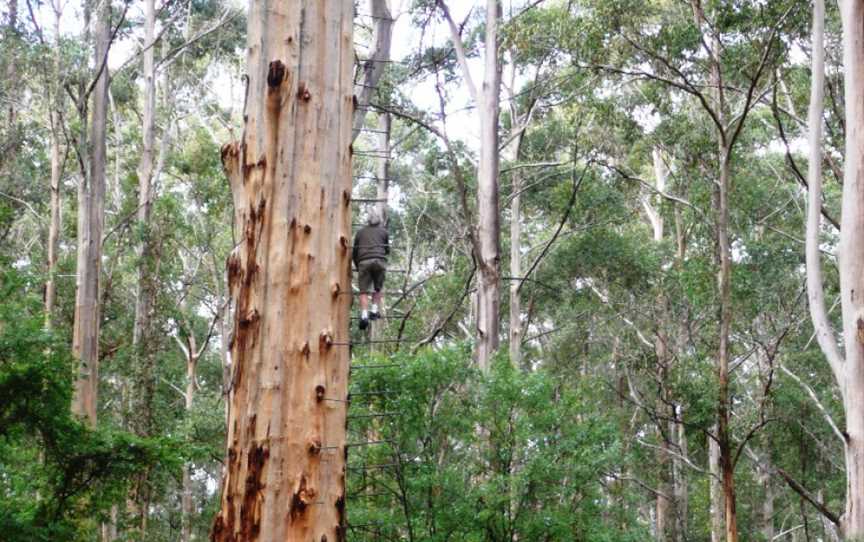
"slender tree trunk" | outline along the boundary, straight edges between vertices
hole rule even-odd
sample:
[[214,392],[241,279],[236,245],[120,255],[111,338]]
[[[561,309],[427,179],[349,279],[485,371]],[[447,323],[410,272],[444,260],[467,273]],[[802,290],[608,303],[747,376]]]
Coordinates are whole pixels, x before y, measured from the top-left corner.
[[500,108],[501,67],[498,51],[498,28],[501,10],[500,0],[487,0],[486,12],[485,59],[484,80],[479,93],[480,133],[480,152],[478,168],[478,228],[479,254],[475,255],[479,269],[477,291],[477,361],[482,371],[489,371],[491,359],[499,345],[500,311],[500,229],[498,176],[499,162],[498,128]]
[[[60,183],[62,174],[62,168],[60,146],[60,126],[63,103],[62,95],[63,91],[59,83],[53,87],[50,117],[51,127],[50,142],[51,152],[50,205],[47,251],[47,278],[45,290],[45,321],[46,329],[51,329],[56,295],[56,276],[59,248],[59,236],[62,228]],[[54,77],[59,81],[61,72],[60,57],[60,27],[61,8],[59,3],[54,4],[52,0],[52,7],[54,11],[54,29],[55,41],[52,53],[52,64]]]
[[828,361],[839,384],[846,414],[845,455],[847,484],[845,509],[841,522],[842,535],[849,540],[864,539],[864,330],[864,249],[864,204],[861,195],[864,190],[864,27],[860,24],[864,16],[864,0],[844,0],[841,4],[843,43],[846,141],[840,241],[838,251],[845,359],[841,355],[825,310],[819,249],[821,190],[821,136],[824,93],[824,1],[814,0],[811,100],[808,118],[810,133],[809,188],[807,234],[807,257],[808,291],[811,315],[819,344]]
[[[187,418],[191,416],[196,388],[196,373],[200,354],[197,343],[190,327],[188,332],[190,333],[187,345],[183,350],[186,358],[186,386],[184,396],[184,402]],[[191,467],[190,463],[184,463],[182,470],[181,522],[181,542],[191,542],[192,522],[194,511],[194,505],[192,488]]]
[[737,542],[738,538],[734,476],[734,466],[732,457],[733,449],[729,426],[730,420],[729,385],[730,337],[732,315],[731,300],[731,247],[728,235],[729,219],[728,197],[730,169],[726,147],[721,144],[720,153],[721,168],[718,191],[717,228],[718,237],[719,265],[718,281],[720,300],[720,315],[718,361],[718,432],[724,501],[725,529],[727,542]]
[[144,5],[145,20],[144,25],[143,79],[144,85],[143,94],[142,135],[143,133],[141,154],[138,170],[138,178],[139,182],[137,218],[141,239],[138,248],[138,281],[135,300],[135,316],[133,332],[133,346],[140,348],[149,328],[151,303],[151,287],[150,266],[148,260],[150,253],[150,219],[152,203],[152,179],[154,164],[155,126],[155,111],[156,89],[154,60],[155,0],[145,0]]
[[302,542],[345,541],[346,402],[349,356],[348,335],[351,294],[350,253],[351,136],[352,132],[353,3],[339,0],[275,0],[269,3],[252,2],[248,19],[248,97],[243,141],[223,146],[222,156],[234,195],[236,224],[244,237],[228,259],[229,283],[236,313],[231,354],[233,369],[228,430],[226,471],[220,506],[211,534],[212,541],[249,540]]
[[[722,474],[720,466],[720,448],[714,438],[708,437],[708,447],[709,451],[708,458],[710,476],[709,481],[709,490],[711,525],[711,542],[721,542],[725,539],[724,532],[725,521],[724,500],[723,491],[721,481]],[[713,429],[711,433],[717,433]]]
[[[689,453],[684,423],[674,421],[670,423],[675,438],[679,454],[672,456],[673,484],[673,493],[675,502],[676,522],[675,532],[676,536],[675,540],[683,540],[689,532],[688,516],[689,512],[689,495],[686,478],[684,460],[688,459]],[[683,411],[679,405],[676,409],[676,420],[683,420]]]
[[[13,42],[13,51],[19,47],[18,38],[18,0],[8,0],[8,14],[6,34],[7,38]],[[7,86],[10,90],[9,95],[14,95],[17,85],[16,81],[17,77],[17,55],[14,51],[7,60],[5,77]],[[17,139],[17,134],[12,133],[16,130],[17,118],[17,113],[14,100],[9,100],[7,111],[7,121],[10,135]]]
[[95,47],[94,62],[97,78],[93,93],[92,117],[90,127],[90,160],[89,175],[85,176],[79,186],[77,275],[75,313],[73,331],[73,353],[80,363],[80,370],[75,386],[75,397],[72,407],[75,414],[86,417],[91,425],[95,425],[97,409],[100,313],[99,297],[104,216],[106,153],[107,96],[109,81],[107,66],[102,65],[110,44],[110,2],[102,2],[97,13],[94,33]]
[[511,363],[517,367],[521,365],[521,345],[523,334],[521,316],[520,278],[522,273],[521,258],[521,196],[520,192],[522,188],[521,177],[517,170],[513,173],[512,180],[514,195],[511,200],[510,213],[510,272],[511,276],[509,290],[509,350]]
[[372,41],[372,47],[370,56],[362,62],[362,77],[356,91],[358,108],[354,112],[352,140],[356,139],[362,130],[367,112],[371,103],[372,97],[378,89],[378,85],[390,59],[391,49],[393,20],[388,4],[388,0],[369,0],[369,13],[374,30]]
[[767,453],[763,460],[764,464],[757,466],[757,481],[764,489],[763,497],[760,516],[761,529],[760,530],[764,540],[769,541],[773,541],[775,536],[774,521],[774,498],[775,496],[772,484],[772,469],[770,465],[771,461]]
[[[154,166],[156,90],[155,55],[155,0],[144,0],[144,51],[142,57],[143,97],[142,120],[142,145],[138,171],[138,198],[137,223],[139,242],[136,251],[138,259],[132,344],[135,358],[135,395],[138,405],[135,409],[136,415],[133,422],[137,435],[150,436],[153,431],[153,404],[155,393],[155,385],[153,381],[154,347],[151,343],[151,315],[154,298],[154,278],[155,254],[152,246],[151,215],[153,197],[152,186]],[[146,540],[150,495],[149,470],[144,470],[138,476],[135,500],[140,517],[137,536],[140,540]]]
[[[669,391],[666,385],[669,359],[668,342],[664,327],[668,319],[668,312],[663,294],[658,294],[656,301],[658,315],[654,343],[656,359],[656,377],[660,387],[656,407],[659,418],[657,422],[657,429],[660,445],[657,451],[657,458],[659,473],[658,493],[655,498],[656,530],[656,540],[662,542],[675,540],[674,512],[672,467],[670,449],[672,445],[672,433],[663,430],[664,426],[670,428],[671,415]],[[661,243],[664,237],[665,223],[657,198],[645,195],[642,202],[652,229],[654,243]],[[657,192],[664,192],[667,181],[666,168],[659,151],[655,149],[652,153],[656,187]]]
[[840,243],[838,248],[843,325],[843,341],[846,347],[843,379],[838,379],[841,387],[845,388],[844,399],[846,415],[846,459],[847,483],[845,512],[843,518],[844,536],[848,539],[864,539],[864,197],[864,83],[864,0],[844,0],[841,4],[844,70],[846,143]]

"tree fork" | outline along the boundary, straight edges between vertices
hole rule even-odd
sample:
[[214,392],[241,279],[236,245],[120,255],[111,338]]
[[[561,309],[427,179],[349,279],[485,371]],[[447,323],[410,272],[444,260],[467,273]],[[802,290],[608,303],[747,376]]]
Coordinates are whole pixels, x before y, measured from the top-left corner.
[[220,507],[211,532],[212,541],[293,541],[337,542],[345,539],[346,402],[324,401],[320,397],[347,397],[349,350],[347,346],[351,297],[338,294],[350,290],[350,219],[352,107],[353,3],[336,0],[278,0],[269,3],[251,2],[248,23],[248,87],[243,140],[222,147],[222,160],[231,185],[239,244],[227,260],[229,288],[236,314],[231,345],[232,374],[229,401],[227,456]]

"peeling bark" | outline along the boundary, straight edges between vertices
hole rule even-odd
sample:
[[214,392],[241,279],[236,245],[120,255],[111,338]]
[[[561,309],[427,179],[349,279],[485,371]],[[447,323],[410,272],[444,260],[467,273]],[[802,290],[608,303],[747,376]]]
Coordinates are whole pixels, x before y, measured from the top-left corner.
[[353,4],[335,0],[279,0],[266,4],[251,2],[248,27],[248,94],[244,140],[223,146],[222,158],[231,186],[240,243],[227,260],[228,282],[235,314],[231,355],[232,369],[226,463],[220,507],[211,532],[211,541],[341,541],[345,539],[345,512],[344,508],[346,403],[349,354],[347,346],[350,296],[338,294],[350,291],[350,218],[352,106]]

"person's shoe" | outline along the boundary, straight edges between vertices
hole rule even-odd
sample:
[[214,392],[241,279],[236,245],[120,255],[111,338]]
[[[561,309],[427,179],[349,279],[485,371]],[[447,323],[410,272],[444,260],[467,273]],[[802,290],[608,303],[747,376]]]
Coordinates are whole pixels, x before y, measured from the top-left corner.
[[376,320],[380,318],[380,313],[377,305],[373,304],[370,311],[369,316],[370,320]]
[[360,318],[359,323],[359,328],[360,330],[364,330],[368,328],[369,324],[369,319],[365,316]]

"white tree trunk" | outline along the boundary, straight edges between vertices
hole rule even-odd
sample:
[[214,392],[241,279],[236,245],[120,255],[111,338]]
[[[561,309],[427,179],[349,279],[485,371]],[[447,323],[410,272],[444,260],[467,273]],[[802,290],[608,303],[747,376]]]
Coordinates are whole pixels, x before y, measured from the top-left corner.
[[843,519],[844,536],[848,539],[864,538],[864,197],[864,83],[864,0],[844,0],[841,4],[841,16],[844,35],[843,42],[846,142],[840,242],[838,250],[845,354],[843,378],[837,378],[843,392],[846,414],[846,458],[847,480],[846,503]]
[[232,371],[226,465],[220,508],[211,533],[212,541],[255,540],[298,542],[345,541],[346,400],[349,358],[348,335],[351,294],[350,239],[353,31],[353,3],[340,0],[275,0],[269,3],[251,2],[248,20],[248,97],[243,141],[224,146],[222,154],[234,197],[236,224],[243,238],[228,260],[229,283],[236,313],[231,351]]
[[53,72],[58,81],[53,90],[50,116],[51,126],[51,167],[50,190],[50,212],[47,247],[47,278],[45,292],[45,321],[46,329],[51,329],[56,295],[56,274],[59,257],[59,240],[62,227],[60,185],[62,173],[62,166],[60,148],[61,115],[63,104],[63,89],[59,83],[61,70],[60,57],[60,30],[61,4],[52,2],[52,8],[54,12],[54,32],[55,40],[52,53]]
[[521,196],[520,192],[522,188],[521,177],[518,172],[514,172],[513,178],[513,187],[514,195],[511,200],[510,213],[510,264],[509,307],[509,350],[511,363],[517,367],[521,365],[521,345],[523,334],[521,315],[521,304],[520,287],[522,283],[519,279],[522,273],[521,258]]
[[478,181],[478,237],[480,254],[476,255],[479,272],[477,290],[477,361],[482,371],[489,371],[491,359],[499,345],[500,309],[500,239],[499,186],[498,182],[499,162],[498,128],[500,107],[501,67],[499,56],[498,29],[501,10],[500,0],[487,0],[486,12],[484,80],[479,93],[480,137],[480,152],[477,177]]
[[[724,500],[721,479],[722,476],[720,464],[720,449],[718,443],[714,438],[708,437],[708,446],[709,450],[708,459],[710,476],[709,481],[710,514],[711,518],[711,542],[722,542],[725,538],[724,532],[725,528],[725,523]],[[712,429],[712,433],[717,432]]]
[[354,114],[352,140],[356,139],[362,130],[367,113],[373,96],[376,92],[380,81],[389,62],[392,38],[393,19],[388,4],[388,0],[369,0],[369,14],[374,29],[373,33],[371,53],[362,65],[362,76],[355,92],[358,106]]
[[72,407],[74,413],[85,417],[94,426],[96,422],[97,408],[100,316],[99,296],[104,215],[106,154],[106,130],[109,80],[107,68],[103,69],[103,60],[107,54],[110,42],[110,2],[102,2],[96,16],[94,33],[95,47],[94,59],[98,77],[93,92],[93,101],[90,131],[90,161],[89,174],[80,182],[78,198],[78,247],[76,297],[73,333],[73,353],[80,363],[80,369],[75,385],[75,396]]

